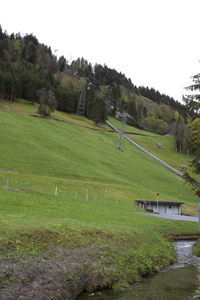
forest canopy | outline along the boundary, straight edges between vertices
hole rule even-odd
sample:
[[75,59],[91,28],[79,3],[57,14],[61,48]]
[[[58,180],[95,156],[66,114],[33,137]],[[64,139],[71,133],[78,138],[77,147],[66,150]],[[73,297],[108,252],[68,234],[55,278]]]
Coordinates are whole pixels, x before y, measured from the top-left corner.
[[[54,101],[54,109],[70,113],[76,113],[78,104],[80,100],[84,85],[86,84],[85,108],[84,112],[86,117],[94,120],[95,124],[103,123],[109,115],[115,116],[117,111],[121,112],[125,111],[129,113],[135,121],[128,120],[129,124],[140,128],[144,127],[149,130],[162,134],[169,132],[171,127],[174,122],[182,123],[186,125],[192,117],[192,112],[188,112],[185,105],[164,94],[161,94],[153,88],[141,86],[138,87],[132,83],[131,79],[126,78],[125,74],[119,72],[104,65],[97,64],[93,65],[84,58],[79,58],[69,63],[64,56],[58,58],[52,51],[50,47],[39,42],[36,36],[31,33],[23,36],[20,33],[8,35],[0,25],[0,98],[10,101],[15,101],[19,98],[23,98],[33,103],[41,103],[41,94],[37,91],[46,90]],[[40,109],[39,113],[44,114],[44,110]]]

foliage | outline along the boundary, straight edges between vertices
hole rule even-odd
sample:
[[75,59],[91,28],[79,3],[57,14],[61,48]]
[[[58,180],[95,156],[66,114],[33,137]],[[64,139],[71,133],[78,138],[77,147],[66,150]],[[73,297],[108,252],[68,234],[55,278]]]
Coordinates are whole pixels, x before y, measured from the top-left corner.
[[171,127],[171,131],[174,137],[175,143],[176,152],[177,151],[182,152],[183,150],[184,131],[186,127],[185,123],[183,122],[181,122],[180,117],[177,123],[176,121],[172,123],[170,129]]
[[130,125],[137,127],[138,127],[138,114],[136,106],[134,99],[133,101],[129,101],[127,105],[127,111],[130,115],[131,117],[132,115],[133,119],[128,118],[127,120],[127,124]]
[[199,95],[200,87],[200,73],[197,74],[193,76],[192,77],[193,84],[185,88],[189,91],[193,93],[192,94],[183,96],[183,100],[185,101],[186,105],[190,111],[192,111],[195,113],[199,113],[200,105],[200,93]]
[[[190,126],[190,138],[188,142],[191,150],[195,157],[194,158],[191,163],[191,165],[195,174],[200,174],[200,118],[195,118],[197,119],[194,119]],[[194,83],[186,88],[186,89],[196,93],[190,95],[186,95],[183,99],[189,109],[190,110],[196,113],[200,112],[199,111],[200,105],[200,94],[197,92],[200,91],[200,84],[199,77],[200,79],[200,74],[196,74],[198,75],[193,76],[192,79]],[[184,177],[186,182],[188,182],[194,188],[198,188],[198,191],[200,191],[200,182],[195,180],[194,176],[191,176],[187,171]]]
[[200,241],[197,241],[193,246],[193,251],[195,255],[200,257]]
[[190,125],[190,130],[191,136],[189,141],[190,143],[190,149],[192,153],[196,153],[198,151],[200,144],[200,118],[195,118],[197,119],[194,119],[192,123]]
[[139,86],[138,89],[139,94],[147,98],[152,100],[156,103],[160,104],[163,103],[170,107],[174,110],[176,110],[185,117],[186,117],[187,113],[186,107],[176,100],[176,101],[171,97],[167,96],[164,94],[160,94],[160,92],[155,90],[154,88],[145,87],[143,86]]
[[195,292],[194,296],[193,294],[193,299],[200,299],[200,286]]
[[[85,77],[89,79],[93,85],[94,89],[92,99],[89,92],[86,103],[86,116],[94,121],[96,125],[104,122],[108,114],[113,116],[117,110],[129,110],[136,121],[137,122],[128,121],[130,125],[140,127],[142,120],[148,117],[164,121],[155,121],[160,128],[155,132],[162,132],[166,131],[163,127],[165,121],[169,127],[174,120],[175,112],[183,116],[185,121],[187,118],[185,107],[173,99],[152,89],[141,87],[137,88],[125,75],[104,65],[97,64],[93,65],[83,58],[79,58],[70,64],[63,55],[58,58],[52,53],[51,48],[43,44],[39,43],[37,38],[32,34],[26,34],[23,38],[20,33],[16,34],[12,33],[10,36],[0,28],[0,97],[7,100],[13,101],[21,97],[33,103],[37,100],[37,90],[44,88],[53,92],[56,98],[58,104],[57,108],[61,111],[75,113],[78,102]],[[151,105],[151,109],[142,96],[148,97],[155,106]],[[95,106],[98,108],[95,112]],[[131,107],[135,104],[135,108]]]
[[55,97],[52,91],[45,88],[44,88],[37,91],[38,100],[39,104],[38,111],[39,114],[45,116],[49,116],[52,111],[53,113],[57,105],[57,102]]
[[152,117],[149,116],[149,117],[143,119],[142,122],[142,126],[147,130],[155,132],[159,134],[165,134],[169,131],[169,127],[168,124],[161,119],[156,119]]

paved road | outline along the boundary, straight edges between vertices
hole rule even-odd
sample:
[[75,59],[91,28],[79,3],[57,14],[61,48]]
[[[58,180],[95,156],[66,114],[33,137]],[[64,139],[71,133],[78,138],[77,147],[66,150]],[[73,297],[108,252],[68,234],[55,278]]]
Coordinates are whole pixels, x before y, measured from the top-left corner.
[[138,214],[142,214],[144,215],[156,217],[168,219],[175,220],[186,221],[195,222],[199,222],[199,218],[198,217],[194,217],[181,215],[163,214],[159,214],[147,213],[141,213],[137,212]]

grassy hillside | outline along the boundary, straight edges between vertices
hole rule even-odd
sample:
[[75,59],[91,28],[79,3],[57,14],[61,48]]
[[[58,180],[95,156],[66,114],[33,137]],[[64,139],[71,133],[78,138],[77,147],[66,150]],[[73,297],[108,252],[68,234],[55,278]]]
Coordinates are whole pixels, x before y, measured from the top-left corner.
[[[113,146],[117,133],[110,132],[110,128],[105,125],[100,128],[94,126],[93,122],[79,116],[55,112],[51,117],[65,122],[34,117],[29,115],[37,115],[37,106],[21,100],[16,103],[0,102],[0,222],[0,252],[4,255],[11,253],[23,253],[36,254],[47,246],[51,247],[58,245],[69,247],[90,245],[94,243],[109,247],[103,252],[112,255],[118,253],[117,266],[123,260],[122,266],[136,261],[136,248],[138,255],[151,255],[151,267],[147,264],[144,268],[144,275],[147,270],[151,271],[154,265],[158,263],[163,267],[167,263],[163,257],[168,256],[168,260],[172,260],[172,254],[168,254],[167,247],[159,235],[183,235],[198,234],[198,223],[171,221],[136,214],[140,209],[136,207],[135,199],[156,199],[156,192],[160,193],[159,200],[184,201],[183,211],[197,216],[197,201],[192,190],[184,183],[182,179],[130,144],[126,140],[123,152],[114,150]],[[168,163],[178,169],[182,158],[185,164],[189,157],[176,153],[173,149],[173,137],[161,137],[127,126],[128,132],[141,133],[145,135],[128,135],[135,141],[143,147]],[[155,145],[160,138],[164,148],[158,149]],[[113,119],[109,121],[119,128],[120,123]],[[6,184],[10,187],[20,190],[5,189]],[[129,256],[121,257],[122,252]],[[122,275],[119,270],[117,277]],[[54,195],[57,187],[57,196]]]
[[[28,113],[36,114],[36,107],[29,104],[24,105],[10,104],[11,112],[1,110],[1,156],[0,160],[1,174],[1,185],[6,185],[8,177],[10,186],[21,188],[26,184],[26,188],[31,183],[30,191],[45,190],[53,193],[56,186],[65,196],[72,197],[77,192],[80,197],[85,197],[87,185],[91,196],[104,197],[107,188],[109,198],[115,201],[116,197],[128,204],[137,199],[155,199],[156,192],[160,192],[160,200],[179,200],[179,198],[188,205],[193,205],[197,202],[193,192],[183,183],[182,179],[175,175],[155,161],[125,141],[124,152],[114,150],[112,146],[115,140],[116,134],[108,132],[109,128],[105,126],[96,131],[92,122],[84,118],[60,113],[56,113],[51,117],[67,121],[66,122],[30,117]],[[189,158],[185,155],[176,153],[173,148],[173,138],[168,136],[164,137],[159,137],[153,134],[138,130],[127,126],[128,131],[139,132],[147,136],[133,135],[128,135],[137,143],[178,170],[182,159],[187,166]],[[160,140],[163,145],[162,149],[157,149],[156,144]],[[120,123],[112,119],[111,122],[119,128]],[[26,114],[14,112],[23,112],[23,107]]]
[[[63,204],[70,200],[74,201],[77,196],[77,201],[85,201],[88,193],[89,203],[94,203],[96,198],[96,203],[106,202],[106,189],[107,191],[107,207],[111,206],[116,207],[116,200],[119,207],[130,210],[136,211],[135,199],[156,199],[156,192],[160,193],[159,200],[165,200],[176,201],[180,200],[184,202],[183,211],[197,216],[197,201],[189,187],[184,184],[183,180],[143,153],[126,141],[124,147],[124,152],[114,150],[113,145],[116,135],[105,125],[101,128],[95,128],[92,122],[82,117],[55,112],[51,118],[61,119],[65,122],[32,117],[28,114],[36,114],[37,107],[31,105],[27,102],[22,101],[18,103],[9,103],[1,102],[0,120],[1,130],[0,184],[6,187],[8,179],[10,187],[21,189],[25,188],[27,192],[19,192],[1,189],[1,213],[14,214],[36,215],[41,214],[40,204],[36,205],[35,201],[41,204],[48,202],[50,197],[58,200],[52,200]],[[136,142],[149,151],[174,167],[179,168],[181,157],[187,165],[188,158],[186,155],[176,153],[173,149],[173,137],[159,137],[153,134],[127,126],[127,130],[146,135],[128,135]],[[56,211],[58,217],[70,217],[61,206],[61,216]],[[56,214],[49,208],[41,213],[45,215]],[[160,138],[164,148],[158,149],[155,145]],[[118,127],[120,123],[111,118],[112,123]],[[56,186],[58,197],[54,197]],[[19,205],[22,200],[27,204]],[[12,199],[12,207],[10,204],[8,199]]]

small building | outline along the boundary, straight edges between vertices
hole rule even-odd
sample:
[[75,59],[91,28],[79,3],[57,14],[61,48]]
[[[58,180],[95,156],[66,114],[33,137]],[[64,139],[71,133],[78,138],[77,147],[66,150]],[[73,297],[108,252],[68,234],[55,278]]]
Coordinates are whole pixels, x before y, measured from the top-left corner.
[[147,200],[136,200],[137,206],[142,207],[143,210],[155,212],[160,213],[170,214],[181,215],[181,205],[185,203],[181,202],[163,201]]

